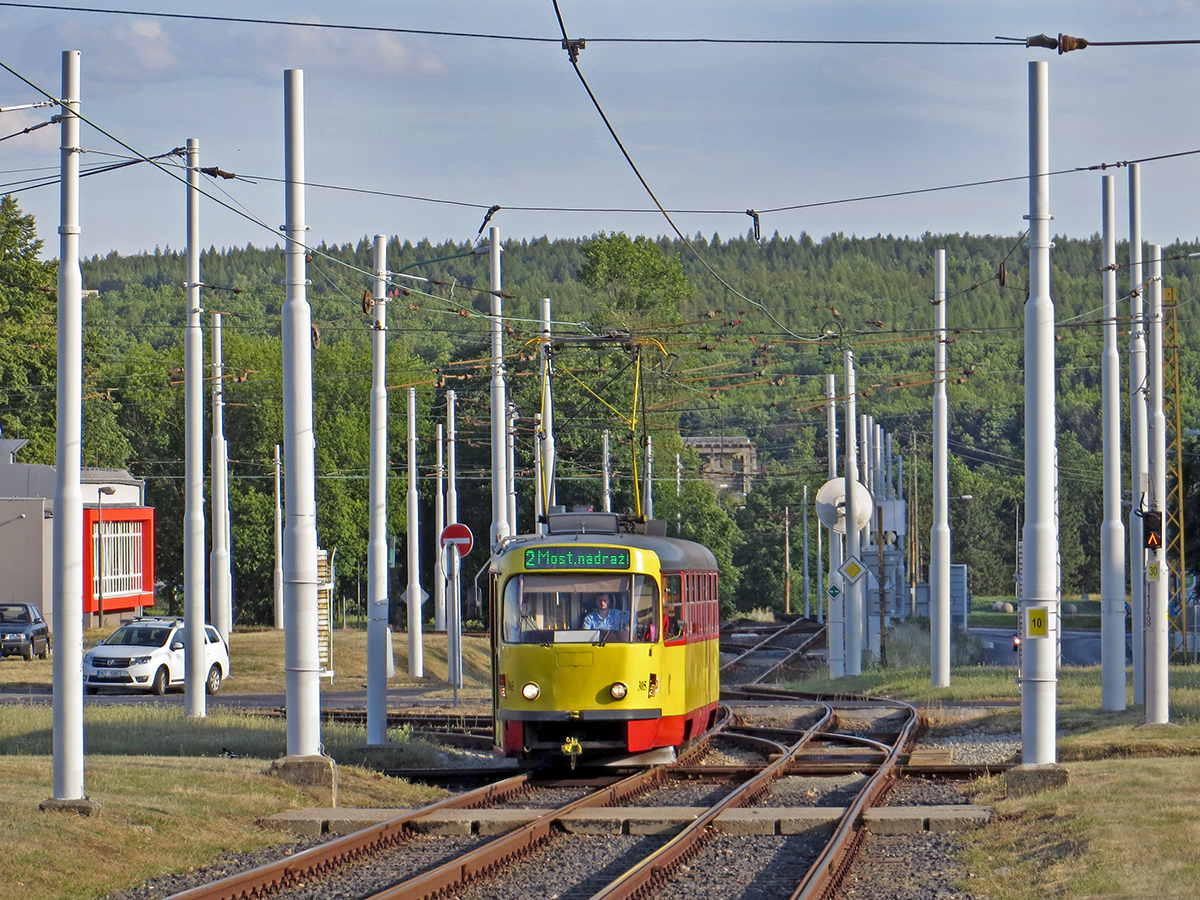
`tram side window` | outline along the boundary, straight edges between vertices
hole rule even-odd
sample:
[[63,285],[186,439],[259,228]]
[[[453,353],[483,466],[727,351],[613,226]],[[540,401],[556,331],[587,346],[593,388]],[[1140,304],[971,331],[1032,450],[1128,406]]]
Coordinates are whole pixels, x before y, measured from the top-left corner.
[[683,577],[679,574],[666,574],[663,578],[664,590],[663,607],[664,611],[663,620],[663,633],[665,641],[674,641],[680,639],[684,636],[685,621],[683,598]]

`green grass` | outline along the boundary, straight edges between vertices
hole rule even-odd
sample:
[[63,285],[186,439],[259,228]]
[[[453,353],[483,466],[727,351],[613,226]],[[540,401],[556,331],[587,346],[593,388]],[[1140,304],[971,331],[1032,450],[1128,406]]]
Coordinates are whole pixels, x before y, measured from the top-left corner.
[[[987,827],[962,835],[966,848],[961,855],[971,876],[961,887],[989,900],[1094,900],[1141,900],[1145,898],[1200,897],[1200,817],[1196,816],[1196,784],[1200,782],[1200,666],[1173,666],[1170,671],[1170,726],[1145,726],[1143,708],[1132,706],[1131,687],[1125,712],[1100,711],[1100,667],[1063,669],[1058,672],[1057,695],[1058,761],[1069,770],[1068,786],[1026,798],[1007,798],[1002,777],[983,779],[974,785],[975,801],[994,807],[996,815]],[[793,687],[811,691],[897,697],[919,702],[933,731],[962,729],[964,710],[949,705],[962,700],[980,704],[1020,701],[1016,668],[972,667],[953,669],[949,688],[932,688],[927,667],[868,671],[854,678],[808,680]],[[997,733],[1022,731],[1021,709],[1013,707],[981,711],[972,726]]]
[[[206,718],[188,719],[180,709],[158,705],[88,706],[85,712],[85,785],[87,796],[101,804],[101,815],[91,818],[37,812],[37,804],[53,795],[51,744],[52,712],[48,705],[0,705],[0,804],[4,809],[5,874],[0,881],[0,900],[85,900],[138,884],[151,877],[203,865],[222,853],[259,849],[291,838],[260,824],[262,818],[285,809],[323,804],[321,795],[268,775],[270,762],[286,753],[286,723],[280,719],[214,708]],[[391,729],[387,749],[364,751],[365,729],[326,724],[321,728],[325,751],[339,762],[339,801],[343,806],[423,806],[446,792],[382,776],[362,763],[392,766],[448,764],[441,748],[417,738],[407,729]]]

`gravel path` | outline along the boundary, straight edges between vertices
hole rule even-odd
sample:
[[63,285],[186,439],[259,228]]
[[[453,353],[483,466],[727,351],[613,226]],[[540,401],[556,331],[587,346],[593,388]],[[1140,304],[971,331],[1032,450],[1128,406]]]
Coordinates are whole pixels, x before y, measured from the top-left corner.
[[953,856],[959,845],[949,835],[928,833],[920,835],[869,835],[855,865],[843,883],[837,900],[984,900],[979,895],[956,888],[955,884],[967,878],[966,868]]
[[756,836],[749,837],[717,834],[654,896],[654,900],[787,900],[823,847],[825,838],[821,835]]
[[553,839],[541,849],[504,871],[502,878],[470,885],[454,892],[455,900],[529,900],[534,897],[549,900],[585,900],[642,858],[664,844],[670,836],[588,835],[565,835]]
[[[657,900],[781,900],[788,897],[822,847],[824,835],[770,836],[717,835],[655,896]],[[587,897],[645,853],[664,843],[667,836],[571,836],[557,838],[506,873],[503,885],[474,885],[456,893],[460,900],[527,900],[531,897],[565,900]],[[951,834],[868,836],[860,860],[843,884],[840,900],[981,900],[976,894],[953,887],[968,876],[953,856],[959,845]],[[278,895],[283,900],[352,899],[420,873],[485,840],[477,837],[424,837],[416,838],[383,859],[342,871],[333,881],[310,887],[302,886]],[[135,889],[110,893],[107,900],[159,900],[218,877],[291,855],[321,842],[315,838],[282,845],[258,853],[225,855],[204,869],[155,879]],[[826,779],[788,776],[778,780],[764,806],[844,805],[857,789],[861,775]],[[923,741],[923,747],[951,747],[956,763],[1011,762],[1020,749],[1020,735],[965,732]],[[888,798],[892,805],[944,804],[970,802],[955,786],[903,778]],[[732,789],[723,783],[681,782],[639,800],[637,805],[708,805]],[[877,722],[860,721],[854,724],[869,727]]]

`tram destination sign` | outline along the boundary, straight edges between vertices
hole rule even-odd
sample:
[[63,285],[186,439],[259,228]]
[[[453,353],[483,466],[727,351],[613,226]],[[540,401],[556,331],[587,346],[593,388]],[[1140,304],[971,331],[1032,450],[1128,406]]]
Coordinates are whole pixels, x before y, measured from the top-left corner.
[[525,570],[589,569],[628,570],[630,566],[631,555],[629,550],[607,547],[573,546],[561,547],[526,548],[524,559]]

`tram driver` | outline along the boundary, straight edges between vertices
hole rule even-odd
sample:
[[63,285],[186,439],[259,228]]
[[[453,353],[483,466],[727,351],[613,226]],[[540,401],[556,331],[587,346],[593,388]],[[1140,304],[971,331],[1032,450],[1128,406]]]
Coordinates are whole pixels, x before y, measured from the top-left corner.
[[601,592],[596,599],[596,608],[585,616],[583,624],[584,629],[595,629],[607,631],[619,630],[627,627],[624,611],[613,606],[611,593]]

